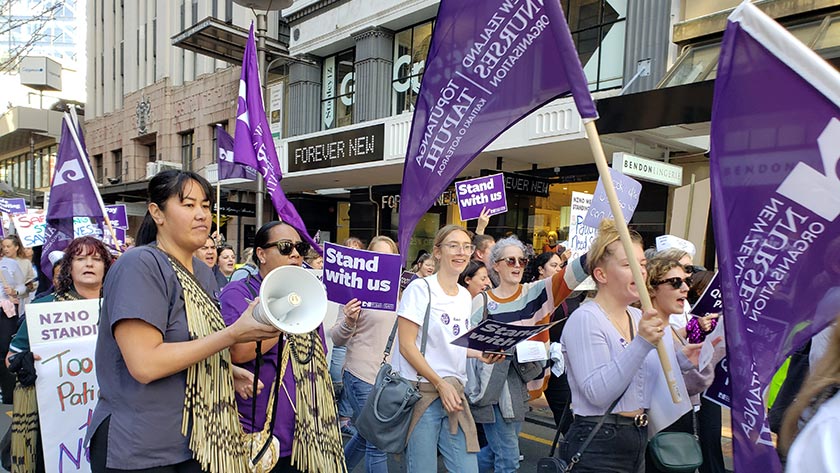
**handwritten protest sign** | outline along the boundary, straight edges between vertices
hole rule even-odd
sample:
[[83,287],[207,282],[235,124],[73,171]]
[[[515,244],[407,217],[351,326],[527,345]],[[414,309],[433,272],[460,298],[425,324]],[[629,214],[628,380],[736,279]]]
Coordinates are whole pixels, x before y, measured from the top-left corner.
[[[594,195],[573,191],[571,202],[568,248],[572,253],[571,258],[577,258],[587,253],[592,243],[597,236],[597,228],[587,226],[583,222],[589,210]],[[591,277],[587,277],[578,287],[577,290],[595,290],[596,286]]]
[[399,255],[378,253],[364,250],[358,250],[337,245],[327,242],[325,246],[324,256],[323,281],[327,290],[328,300],[343,305],[355,297],[362,302],[362,308],[385,310],[396,310],[396,305],[401,268]]
[[22,242],[24,247],[31,247],[43,245],[45,237],[46,223],[46,211],[42,209],[28,209],[26,213],[16,214],[12,214],[11,219]]
[[486,208],[490,215],[495,215],[507,212],[507,203],[503,173],[466,180],[456,183],[455,187],[461,219],[465,221],[479,218],[483,209]]
[[18,213],[25,213],[27,209],[24,198],[11,198],[13,199],[0,198],[0,212],[13,214]]
[[112,227],[125,229],[127,230],[129,228],[128,223],[127,212],[125,204],[118,204],[116,205],[109,205],[105,207]]
[[88,449],[84,447],[84,439],[89,420],[98,398],[99,392],[95,372],[94,357],[100,300],[80,300],[26,305],[27,321],[32,351],[40,356],[41,360],[36,362],[37,379],[36,386],[41,431],[46,471],[50,473],[77,472],[90,472]]
[[[642,187],[641,183],[611,168],[609,170],[611,174],[622,212],[626,221],[630,221],[638,203]],[[588,212],[583,223],[591,227],[598,228],[602,219],[612,219],[613,215],[611,211],[604,186],[603,181],[599,178],[593,198]]]
[[507,350],[521,342],[528,339],[560,322],[556,321],[549,324],[530,326],[514,325],[486,319],[450,343],[457,345],[482,351],[499,352]]
[[85,236],[92,236],[98,239],[102,239],[102,230],[99,224],[93,222],[93,220],[88,217],[73,217],[74,233],[74,238],[77,238]]

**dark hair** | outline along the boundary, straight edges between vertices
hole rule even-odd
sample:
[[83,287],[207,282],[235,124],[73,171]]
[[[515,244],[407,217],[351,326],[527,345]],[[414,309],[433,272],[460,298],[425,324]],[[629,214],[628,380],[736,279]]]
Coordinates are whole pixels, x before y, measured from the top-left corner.
[[297,232],[297,230],[287,223],[279,221],[270,221],[272,222],[265,223],[257,232],[254,238],[254,242],[252,260],[258,269],[260,266],[260,262],[256,250],[259,248],[264,248],[269,242],[269,236],[273,228],[281,225],[285,225]]
[[[206,199],[210,201],[211,207],[214,202],[214,194],[211,186],[205,178],[192,171],[168,170],[156,174],[150,181],[148,187],[149,204],[155,203],[161,210],[165,210],[166,202],[172,197],[176,195],[183,200],[185,193],[185,188],[190,181],[195,181],[204,191]],[[148,209],[136,237],[136,246],[144,246],[157,240],[157,226]]]
[[112,257],[103,242],[91,236],[86,236],[73,239],[64,251],[65,255],[60,262],[61,266],[56,283],[56,294],[64,294],[74,288],[71,271],[72,269],[72,259],[77,256],[97,255],[102,259],[104,266],[103,280],[112,263]]
[[553,256],[559,256],[559,254],[553,251],[544,252],[532,259],[525,269],[522,281],[524,283],[536,281],[540,278],[540,274],[539,269],[545,266],[550,261]]
[[[420,249],[415,259],[412,263],[411,266],[412,268],[417,266],[430,257],[431,257],[431,253],[424,249]],[[429,255],[427,256],[424,258],[425,255]]]
[[698,271],[692,274],[692,279],[693,283],[689,289],[687,296],[687,300],[691,305],[695,304],[711,281],[715,273],[712,271],[704,270],[702,271]]
[[459,276],[458,280],[458,284],[464,287],[467,287],[467,278],[473,278],[477,272],[480,268],[485,268],[485,264],[483,262],[476,260],[471,260],[462,273]]
[[14,258],[26,258],[26,255],[24,253],[24,248],[21,240],[18,235],[14,234],[10,234],[5,237],[4,240],[9,240],[18,247]]
[[232,246],[228,244],[222,244],[217,246],[216,251],[217,249],[217,256],[221,256],[221,253],[225,250],[230,250],[234,252],[234,256],[236,253]]

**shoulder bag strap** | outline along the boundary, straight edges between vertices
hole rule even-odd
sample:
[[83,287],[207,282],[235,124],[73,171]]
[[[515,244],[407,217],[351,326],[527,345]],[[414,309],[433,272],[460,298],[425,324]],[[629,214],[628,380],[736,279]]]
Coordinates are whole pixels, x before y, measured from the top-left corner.
[[487,291],[482,291],[481,294],[483,298],[483,304],[482,321],[486,320],[487,319],[489,315],[488,308],[488,296],[486,292]]
[[422,355],[425,355],[425,351],[428,335],[428,328],[430,316],[431,304],[432,300],[431,289],[428,281],[424,279],[425,284],[426,283],[429,296],[429,301],[426,308],[422,330],[421,344],[420,351]]

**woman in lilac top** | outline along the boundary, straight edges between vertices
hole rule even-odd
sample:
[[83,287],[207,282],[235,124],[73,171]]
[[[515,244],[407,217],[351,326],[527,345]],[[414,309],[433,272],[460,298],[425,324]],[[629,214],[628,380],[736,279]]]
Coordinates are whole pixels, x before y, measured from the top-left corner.
[[[629,305],[640,299],[629,265],[629,260],[612,221],[604,220],[587,256],[588,271],[596,282],[598,293],[594,300],[581,305],[569,318],[561,338],[572,396],[572,406],[575,416],[560,454],[568,460],[577,453],[600,418],[617,398],[621,398],[582,455],[575,468],[575,472],[639,472],[644,464],[644,453],[648,438],[646,410],[650,407],[654,382],[662,372],[654,348],[663,338],[665,324],[655,310],[644,314]],[[638,233],[631,232],[634,251],[629,257],[636,258],[644,272],[645,262],[641,238]]]

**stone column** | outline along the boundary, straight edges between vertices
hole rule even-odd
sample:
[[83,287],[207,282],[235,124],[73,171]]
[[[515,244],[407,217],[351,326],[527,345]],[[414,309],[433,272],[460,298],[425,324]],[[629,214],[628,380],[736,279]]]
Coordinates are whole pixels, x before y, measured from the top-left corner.
[[354,124],[385,117],[391,115],[391,104],[392,92],[391,88],[393,64],[393,47],[394,33],[384,28],[378,27],[371,27],[352,35],[356,43],[354,84],[355,90]]
[[304,59],[313,61],[313,64],[301,62],[292,62],[289,68],[289,77],[288,98],[289,106],[288,133],[289,137],[320,131],[321,63],[317,58],[307,55]]

